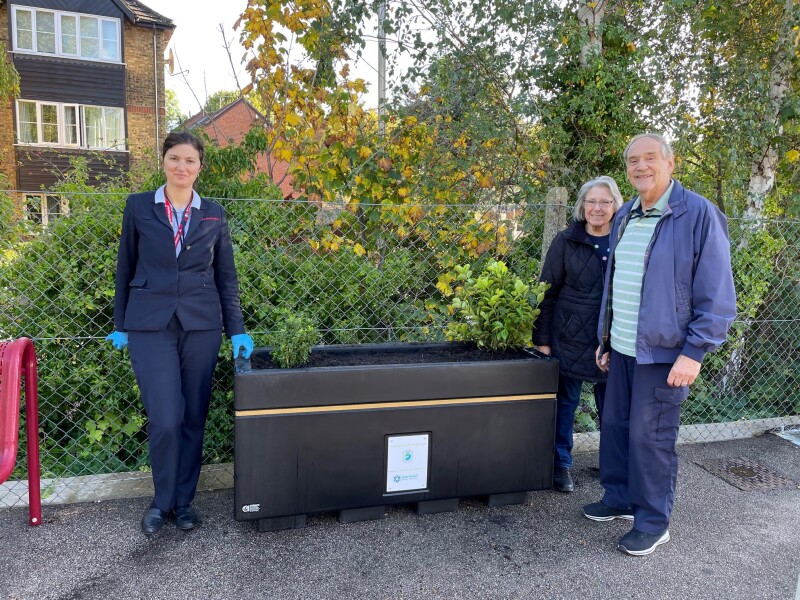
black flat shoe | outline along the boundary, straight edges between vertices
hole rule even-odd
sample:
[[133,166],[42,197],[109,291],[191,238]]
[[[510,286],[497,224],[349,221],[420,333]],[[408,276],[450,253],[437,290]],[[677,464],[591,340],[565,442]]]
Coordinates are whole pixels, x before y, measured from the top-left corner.
[[163,511],[157,508],[150,508],[145,513],[141,521],[141,528],[143,533],[149,535],[157,533],[162,527],[166,519],[167,514]]
[[176,527],[181,530],[186,531],[194,529],[200,522],[199,516],[190,505],[176,508],[174,512]]

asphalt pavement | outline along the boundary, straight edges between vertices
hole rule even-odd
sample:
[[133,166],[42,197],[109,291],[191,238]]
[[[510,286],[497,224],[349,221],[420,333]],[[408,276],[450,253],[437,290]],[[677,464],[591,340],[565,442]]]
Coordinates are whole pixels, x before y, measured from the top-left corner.
[[[595,523],[582,516],[581,506],[599,499],[601,490],[595,471],[597,453],[576,455],[576,490],[572,495],[549,491],[531,492],[527,504],[492,509],[479,499],[461,500],[458,512],[419,516],[408,506],[388,508],[384,520],[339,524],[335,514],[310,515],[306,529],[259,534],[256,524],[233,520],[233,490],[199,493],[195,505],[205,521],[199,529],[184,534],[170,524],[150,538],[139,532],[139,520],[149,501],[141,498],[44,507],[41,527],[27,526],[27,508],[0,509],[0,598],[20,600],[153,599],[549,599],[654,599],[797,600],[800,570],[800,446],[768,433],[758,438],[679,446],[680,470],[670,541],[646,557],[630,557],[616,550],[617,540],[630,528],[630,522]],[[793,481],[777,489],[743,491],[697,465],[698,460],[743,458]]]

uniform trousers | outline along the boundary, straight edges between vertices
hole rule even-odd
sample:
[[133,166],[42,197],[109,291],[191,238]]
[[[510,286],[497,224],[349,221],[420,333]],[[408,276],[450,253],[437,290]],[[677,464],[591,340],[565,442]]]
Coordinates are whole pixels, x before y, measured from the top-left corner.
[[177,317],[173,316],[165,329],[158,331],[128,331],[130,357],[148,420],[147,430],[154,488],[152,507],[168,512],[177,507],[188,506],[194,498],[201,467],[204,429],[210,403],[212,380],[221,343],[221,329],[190,331],[184,331]]
[[613,508],[633,510],[635,529],[648,534],[659,535],[668,529],[674,498],[678,467],[678,457],[675,448],[678,434],[682,401],[688,396],[689,386],[669,387],[666,380],[673,364],[638,364],[635,359],[612,350],[601,427],[600,452],[600,482],[604,490],[603,503]]

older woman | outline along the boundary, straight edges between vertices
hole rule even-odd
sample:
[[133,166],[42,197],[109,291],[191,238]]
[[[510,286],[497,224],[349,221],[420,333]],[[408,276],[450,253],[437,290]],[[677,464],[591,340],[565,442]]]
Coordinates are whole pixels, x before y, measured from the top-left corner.
[[596,366],[594,354],[597,346],[596,332],[603,287],[604,274],[608,260],[610,224],[616,212],[623,203],[617,184],[610,176],[600,176],[584,184],[580,190],[574,210],[572,223],[555,237],[548,251],[542,271],[541,280],[551,284],[540,307],[541,313],[535,324],[533,341],[539,351],[559,359],[560,371],[557,404],[553,485],[558,491],[573,492],[574,484],[571,476],[574,415],[580,400],[582,382],[588,381],[594,384],[594,395],[599,419],[601,419],[606,377]]

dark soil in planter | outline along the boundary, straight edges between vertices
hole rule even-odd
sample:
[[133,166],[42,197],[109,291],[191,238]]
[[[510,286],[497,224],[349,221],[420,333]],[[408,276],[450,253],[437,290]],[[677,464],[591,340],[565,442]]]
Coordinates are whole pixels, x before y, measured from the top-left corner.
[[[435,344],[418,347],[410,346],[382,348],[370,345],[360,346],[334,346],[329,349],[322,347],[314,347],[308,361],[303,367],[326,367],[349,366],[405,364],[516,360],[531,358],[532,354],[524,351],[491,352],[471,346],[459,344]],[[274,369],[281,368],[273,364],[269,350],[254,353],[251,359],[252,370]]]

